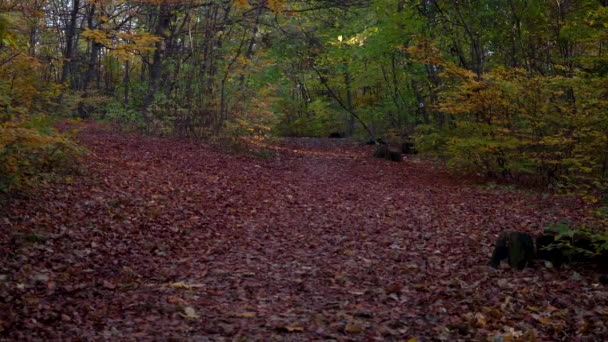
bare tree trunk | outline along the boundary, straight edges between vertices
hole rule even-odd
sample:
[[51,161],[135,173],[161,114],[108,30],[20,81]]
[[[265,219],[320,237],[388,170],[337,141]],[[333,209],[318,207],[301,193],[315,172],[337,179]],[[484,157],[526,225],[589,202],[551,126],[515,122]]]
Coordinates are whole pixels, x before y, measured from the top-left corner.
[[[348,64],[345,63],[344,81],[346,90],[346,104],[348,107],[349,111],[353,112],[353,104],[351,84],[351,76],[348,68]],[[349,115],[348,120],[348,135],[351,136],[354,134],[355,126],[356,121],[354,115]]]
[[[71,71],[73,67],[74,49],[74,39],[76,35],[77,16],[79,12],[80,6],[80,0],[73,0],[73,5],[72,9],[70,13],[70,18],[66,30],[66,47],[64,53],[62,66],[62,70],[60,83],[65,85],[68,80],[68,76]],[[58,103],[61,103],[63,99],[64,91],[61,92],[58,99]],[[73,87],[73,83],[71,82],[70,86]]]
[[[167,42],[166,41],[167,35],[166,33],[169,28],[171,19],[169,4],[165,0],[157,9],[157,20],[158,20],[154,34],[163,39],[155,44],[156,46],[153,56],[152,62],[150,66],[150,71],[149,88],[143,103],[144,109],[144,113],[147,109],[152,103],[156,94],[160,88],[160,85],[163,68],[163,61]],[[145,119],[148,120],[147,116]]]
[[[92,40],[91,45],[87,68],[83,82],[82,90],[86,92],[91,81],[96,75],[96,71],[98,56],[101,50],[102,45]],[[87,14],[87,27],[91,30],[95,29],[94,18],[97,8],[95,3],[92,3],[89,10]]]
[[129,100],[130,82],[130,64],[128,60],[125,63],[125,72],[123,81],[124,91],[124,101],[125,105],[128,104]]

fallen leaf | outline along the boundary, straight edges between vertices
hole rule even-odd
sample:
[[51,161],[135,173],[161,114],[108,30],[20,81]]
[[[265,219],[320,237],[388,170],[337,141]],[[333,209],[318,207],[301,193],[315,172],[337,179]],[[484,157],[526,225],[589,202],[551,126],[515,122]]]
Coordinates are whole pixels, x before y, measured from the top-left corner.
[[257,313],[253,312],[244,312],[237,315],[239,317],[248,318],[252,318],[257,316]]
[[167,298],[167,302],[171,304],[178,304],[182,305],[186,303],[186,301],[181,298],[180,298],[176,296],[170,296],[168,297]]
[[304,332],[304,328],[300,326],[286,326],[285,329],[288,332]]
[[189,285],[183,282],[176,282],[174,283],[170,283],[168,286],[172,288],[179,289],[189,289],[193,288]]
[[475,321],[477,326],[481,328],[483,328],[487,325],[487,321],[485,316],[484,315],[480,313],[476,313],[475,316]]
[[183,282],[176,282],[168,284],[168,287],[176,289],[186,289],[190,290],[191,289],[204,287],[204,285],[200,284],[190,284]]
[[[83,157],[85,173],[74,175],[73,185],[51,182],[33,196],[22,196],[1,205],[0,259],[4,261],[0,276],[0,307],[15,308],[9,312],[0,311],[0,335],[10,341],[44,336],[48,340],[90,339],[96,327],[100,336],[110,340],[147,339],[237,340],[244,336],[253,340],[273,339],[273,334],[292,333],[299,340],[352,340],[381,339],[412,342],[420,340],[473,340],[496,336],[516,338],[522,332],[506,330],[504,325],[514,326],[539,341],[552,340],[563,331],[581,340],[601,340],[606,311],[606,287],[585,267],[544,268],[491,270],[486,267],[496,235],[506,227],[518,227],[533,234],[540,233],[546,224],[559,221],[586,222],[587,207],[573,198],[537,196],[534,192],[479,188],[465,177],[453,177],[432,161],[414,158],[396,166],[372,159],[363,147],[347,145],[331,146],[323,139],[308,138],[278,141],[277,158],[268,162],[209,148],[202,143],[108,130],[91,121],[78,138],[92,153]],[[53,236],[42,243],[23,243],[13,233]],[[48,274],[48,280],[35,274]]]
[[196,319],[200,318],[198,314],[196,313],[195,309],[189,306],[188,306],[183,309],[183,313],[179,315],[187,319]]
[[347,333],[354,334],[358,334],[364,331],[363,327],[359,324],[355,323],[350,322],[352,323],[349,323],[345,326],[344,331]]
[[103,280],[102,285],[104,288],[112,290],[116,288],[116,285],[109,281],[105,280]]

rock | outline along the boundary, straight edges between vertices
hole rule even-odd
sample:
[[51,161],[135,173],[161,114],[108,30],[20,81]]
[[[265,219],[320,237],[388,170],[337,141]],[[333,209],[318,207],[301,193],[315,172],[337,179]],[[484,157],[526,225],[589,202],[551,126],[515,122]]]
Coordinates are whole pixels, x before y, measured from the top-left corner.
[[534,245],[532,237],[528,233],[514,232],[504,232],[499,237],[495,244],[495,248],[490,261],[490,266],[497,268],[503,260],[507,260],[511,267],[520,270],[531,264],[535,257]]
[[400,151],[387,145],[379,145],[374,153],[374,157],[388,160],[392,161],[399,162],[402,160],[402,155]]

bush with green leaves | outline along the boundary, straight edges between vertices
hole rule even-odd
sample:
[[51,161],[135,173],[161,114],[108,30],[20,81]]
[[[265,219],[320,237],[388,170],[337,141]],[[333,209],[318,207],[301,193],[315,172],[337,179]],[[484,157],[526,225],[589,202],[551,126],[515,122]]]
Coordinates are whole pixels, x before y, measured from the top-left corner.
[[550,77],[532,75],[522,70],[514,69],[508,70],[499,68],[480,79],[469,75],[463,78],[462,83],[441,94],[440,110],[447,115],[447,123],[441,127],[428,125],[418,127],[417,143],[420,150],[444,158],[449,166],[456,170],[524,180],[532,180],[543,185],[548,185],[597,198],[608,185],[608,155],[605,148],[608,143],[605,88],[606,82],[603,78],[591,77],[582,73],[569,77],[554,76]]
[[111,101],[106,104],[105,109],[105,115],[103,119],[111,122],[115,122],[123,126],[131,128],[139,128],[143,127],[143,117],[140,111],[130,108],[117,101]]
[[592,260],[597,257],[608,257],[608,230],[596,228],[594,229],[584,227],[576,230],[565,224],[556,224],[550,226],[545,229],[545,234],[553,236],[553,242],[544,248],[547,250],[559,250],[565,256],[567,260],[573,261],[582,260]]
[[276,133],[285,136],[317,136],[324,137],[333,132],[342,132],[345,128],[344,111],[336,108],[328,101],[321,99],[317,99],[308,104],[305,108],[300,108],[300,110],[294,110],[286,107],[280,109],[280,112],[287,113],[291,113],[282,115],[278,124],[275,128]]
[[62,134],[53,129],[45,117],[35,117],[27,121],[21,122],[7,122],[0,125],[0,193],[6,193],[34,186],[43,180],[49,179],[56,175],[74,171],[78,157],[82,153],[82,149],[72,142],[66,134]]

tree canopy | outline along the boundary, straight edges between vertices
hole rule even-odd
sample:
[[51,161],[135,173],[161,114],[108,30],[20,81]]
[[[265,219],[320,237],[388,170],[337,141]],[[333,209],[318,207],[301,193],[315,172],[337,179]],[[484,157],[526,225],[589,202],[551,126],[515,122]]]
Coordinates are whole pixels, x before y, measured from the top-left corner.
[[183,0],[33,0],[29,1],[3,1],[0,7],[0,122],[18,121],[38,113],[108,119],[140,128],[152,133],[206,138],[220,134],[261,135],[273,132],[282,135],[324,136],[334,131],[363,139],[369,136],[395,142],[416,141],[419,151],[445,159],[454,169],[585,190],[604,188],[608,169],[607,42],[608,8],[605,0],[463,0],[306,0]]

